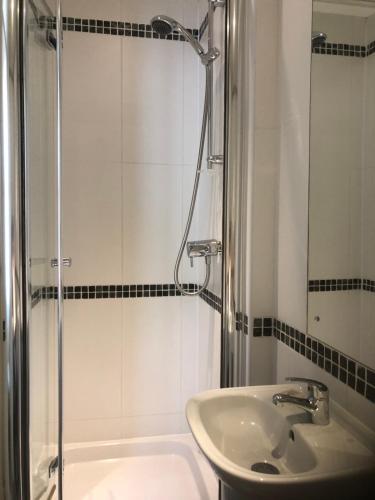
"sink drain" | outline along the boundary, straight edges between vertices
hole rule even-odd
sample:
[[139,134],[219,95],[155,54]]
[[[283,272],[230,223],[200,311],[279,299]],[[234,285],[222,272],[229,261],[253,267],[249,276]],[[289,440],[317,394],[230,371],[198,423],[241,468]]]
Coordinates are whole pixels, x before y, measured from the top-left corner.
[[260,462],[256,463],[251,466],[251,470],[259,473],[268,474],[280,474],[280,473],[276,466],[266,462]]

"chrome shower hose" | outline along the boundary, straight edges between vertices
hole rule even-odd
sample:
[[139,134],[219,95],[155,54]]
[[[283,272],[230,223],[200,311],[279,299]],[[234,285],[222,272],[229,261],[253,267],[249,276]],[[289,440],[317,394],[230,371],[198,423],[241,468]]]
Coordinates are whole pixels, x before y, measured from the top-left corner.
[[195,291],[188,291],[184,289],[179,280],[180,267],[183,254],[190,231],[195,208],[200,178],[204,148],[206,133],[208,116],[209,96],[209,80],[208,73],[210,70],[209,65],[206,64],[204,109],[203,114],[198,157],[197,162],[195,179],[194,184],[187,222],[179,251],[177,257],[174,269],[174,277],[175,285],[182,295],[187,295],[192,296],[200,294],[208,285],[210,277],[210,257],[205,257],[206,271],[205,278],[203,284]]

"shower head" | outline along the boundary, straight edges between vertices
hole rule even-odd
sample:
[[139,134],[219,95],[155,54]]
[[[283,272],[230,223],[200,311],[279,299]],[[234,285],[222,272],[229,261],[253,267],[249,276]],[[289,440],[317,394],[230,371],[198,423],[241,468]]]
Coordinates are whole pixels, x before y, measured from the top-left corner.
[[173,19],[166,16],[162,16],[160,15],[151,19],[151,26],[154,31],[161,35],[167,36],[168,35],[172,33],[176,28],[176,23]]
[[185,39],[189,42],[195,51],[201,59],[202,63],[206,65],[218,57],[219,53],[216,49],[212,49],[211,52],[206,54],[202,46],[201,45],[186,28],[177,21],[176,20],[165,15],[157,15],[151,19],[150,23],[153,30],[160,35],[165,36],[169,35],[173,32],[176,31],[183,35]]
[[327,34],[323,32],[315,31],[313,32],[312,33],[312,44],[313,48],[318,47],[325,43],[325,42],[327,39]]

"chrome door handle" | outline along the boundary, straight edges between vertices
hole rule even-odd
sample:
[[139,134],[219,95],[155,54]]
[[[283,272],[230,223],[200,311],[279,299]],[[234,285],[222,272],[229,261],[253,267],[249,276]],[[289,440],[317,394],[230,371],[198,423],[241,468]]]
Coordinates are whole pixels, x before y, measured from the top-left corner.
[[[70,258],[63,258],[62,260],[64,268],[65,267],[71,267],[72,265],[72,258],[68,257]],[[54,268],[58,267],[58,259],[56,258],[52,259],[51,260],[51,267]]]

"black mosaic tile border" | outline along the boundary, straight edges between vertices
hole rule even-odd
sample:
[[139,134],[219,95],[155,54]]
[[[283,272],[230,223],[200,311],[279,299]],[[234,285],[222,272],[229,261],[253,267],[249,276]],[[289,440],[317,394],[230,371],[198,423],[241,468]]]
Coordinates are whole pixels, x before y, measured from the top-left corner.
[[42,298],[42,288],[36,288],[32,291],[31,298],[31,307],[33,308],[39,303]]
[[272,337],[273,335],[273,331],[274,319],[271,317],[263,317],[259,318],[254,318],[253,323],[253,336],[256,337]]
[[367,57],[368,53],[367,46],[358,45],[354,45],[339,43],[334,43],[326,42],[316,47],[312,48],[312,54],[329,55],[343,56],[350,57],[357,57],[362,58]]
[[[91,19],[87,19],[68,17],[63,17],[63,30],[66,31],[88,33],[111,35],[125,37],[132,37],[178,41],[185,41],[185,37],[177,32],[167,35],[160,35],[152,30],[151,24],[139,23],[135,23],[123,21],[118,21]],[[194,38],[198,39],[199,35],[199,29],[187,29],[188,32],[192,34]]]
[[[94,299],[117,298],[163,297],[166,296],[181,296],[181,293],[174,284],[156,284],[104,285],[88,285],[64,286],[64,300]],[[41,299],[58,299],[57,287],[51,286],[37,289],[32,293],[32,306],[36,305]],[[184,283],[183,288],[189,291],[197,291],[198,285],[193,283]]]
[[375,41],[372,41],[367,47],[367,55],[369,56],[375,53]]
[[249,323],[248,316],[244,313],[237,312],[236,315],[236,330],[242,332],[247,335],[248,333],[249,327]]
[[356,45],[341,43],[334,43],[326,42],[316,47],[312,47],[312,54],[328,55],[341,56],[363,58],[367,57],[375,53],[375,41],[374,41],[367,45]]
[[200,294],[200,298],[204,300],[207,304],[213,308],[218,312],[221,313],[222,307],[222,301],[220,297],[219,297],[215,294],[207,289],[204,289]]
[[304,334],[286,323],[274,318],[269,317],[265,318],[254,318],[253,325],[253,335],[256,337],[268,337],[272,336],[309,360],[373,403],[375,403],[375,371],[331,346],[309,335]]
[[336,279],[314,280],[309,280],[308,287],[308,292],[323,292],[332,291],[355,290],[363,290],[373,292],[375,292],[375,281],[366,279],[357,278],[353,279]]
[[[167,297],[182,296],[174,283],[168,284],[150,284],[110,285],[88,285],[64,286],[64,299],[69,300],[119,298]],[[58,291],[57,287],[52,286],[48,287],[43,287],[34,289],[31,297],[31,305],[33,309],[42,299],[52,299],[56,300],[58,297]],[[220,297],[208,290],[204,290],[199,295],[208,305],[220,313],[222,309],[222,302]],[[191,292],[198,291],[198,285],[193,283],[184,283],[183,288]],[[247,332],[248,328],[248,322],[246,314],[246,324],[240,326]],[[241,319],[237,317],[237,324]]]

